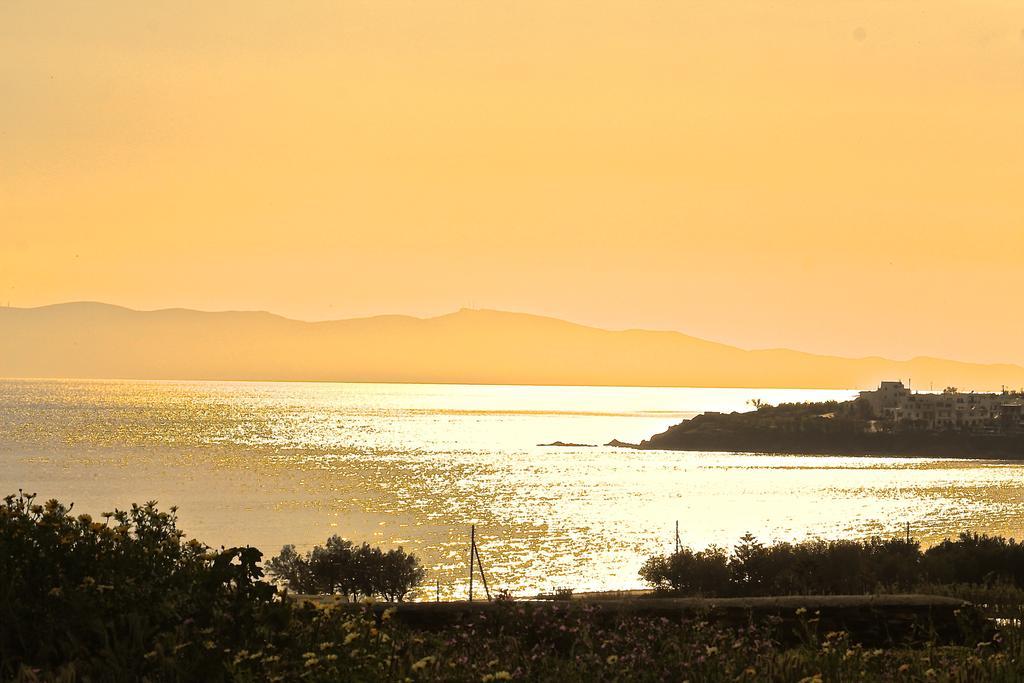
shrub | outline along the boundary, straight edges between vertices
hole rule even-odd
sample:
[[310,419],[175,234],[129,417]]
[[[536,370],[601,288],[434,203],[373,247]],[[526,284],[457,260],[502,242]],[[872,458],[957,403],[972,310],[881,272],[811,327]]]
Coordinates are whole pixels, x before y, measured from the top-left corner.
[[960,583],[990,585],[1005,583],[1024,588],[1024,545],[1012,539],[964,532],[954,541],[948,539],[924,552],[923,565],[930,579],[937,583]]
[[280,554],[267,563],[268,572],[293,590],[305,593],[339,593],[353,599],[362,596],[372,597],[379,596],[389,601],[400,602],[424,580],[425,572],[415,555],[406,553],[401,547],[384,553],[381,549],[364,544],[356,546],[350,541],[336,535],[329,538],[324,546],[317,546],[305,555],[299,555],[293,546],[284,546]]
[[88,515],[73,516],[70,508],[53,499],[40,506],[31,493],[7,496],[0,505],[0,680],[12,677],[23,664],[55,670],[68,663],[75,663],[67,675],[80,678],[137,679],[162,669],[191,679],[213,676],[221,669],[217,654],[206,650],[185,659],[172,649],[198,629],[219,629],[226,644],[252,629],[256,611],[269,604],[276,590],[260,580],[259,551],[252,548],[231,548],[217,553],[195,540],[185,541],[176,526],[175,508],[161,513],[152,502],[103,515],[105,521],[95,521]]
[[671,555],[651,557],[640,570],[640,577],[660,589],[711,596],[722,595],[728,591],[729,583],[729,574],[728,555],[723,549],[712,547],[696,553],[684,547]]
[[651,557],[640,570],[640,577],[658,589],[690,594],[717,595],[857,594],[879,591],[908,591],[924,584],[961,584],[979,586],[1012,586],[1024,589],[1024,545],[1012,539],[963,532],[956,540],[947,540],[923,551],[917,541],[903,538],[885,539],[875,537],[862,541],[840,540],[833,541],[813,540],[796,543],[783,542],[765,546],[750,534],[743,536],[730,555],[717,547],[698,552],[684,548],[673,554]]

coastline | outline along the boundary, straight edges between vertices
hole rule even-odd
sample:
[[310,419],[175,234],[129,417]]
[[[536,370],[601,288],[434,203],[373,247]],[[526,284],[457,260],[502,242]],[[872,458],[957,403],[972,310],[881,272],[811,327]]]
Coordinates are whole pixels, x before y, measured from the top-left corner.
[[737,452],[756,454],[773,453],[799,455],[829,455],[895,457],[932,457],[974,459],[1024,460],[1024,435],[986,435],[955,433],[911,433],[847,434],[783,433],[757,429],[710,433],[679,433],[672,428],[637,444],[610,443],[620,447],[629,447],[640,450],[715,451]]

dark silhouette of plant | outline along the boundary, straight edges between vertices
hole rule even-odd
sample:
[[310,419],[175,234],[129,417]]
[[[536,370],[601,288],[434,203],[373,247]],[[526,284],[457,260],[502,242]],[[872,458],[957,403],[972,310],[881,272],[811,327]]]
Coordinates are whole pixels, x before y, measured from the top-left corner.
[[965,532],[954,541],[948,539],[926,551],[923,560],[924,569],[931,580],[937,583],[961,583],[993,586],[998,583],[1007,583],[1024,588],[1024,545],[1012,539]]
[[421,584],[425,576],[425,571],[419,564],[415,555],[407,554],[400,548],[388,551],[382,558],[382,564],[378,587],[381,595],[387,600],[397,602],[403,601],[410,591]]
[[104,514],[104,521],[95,521],[88,515],[73,516],[70,507],[53,500],[37,505],[34,495],[21,493],[4,498],[0,508],[0,679],[12,678],[23,663],[52,670],[72,661],[76,666],[66,675],[89,679],[139,680],[160,670],[171,677],[197,679],[215,677],[220,668],[219,655],[205,650],[186,659],[164,656],[164,644],[171,655],[169,641],[195,629],[216,629],[225,645],[256,627],[258,611],[270,605],[276,589],[261,581],[260,552],[252,548],[232,548],[217,552],[194,540],[185,541],[176,526],[176,509],[161,513],[154,502]]
[[[801,643],[782,642],[792,630],[778,616],[764,622],[716,623],[703,617],[653,618],[642,610],[616,613],[584,599],[551,604],[512,601],[503,595],[491,609],[450,622],[422,620],[429,610],[407,610],[381,605],[316,607],[278,592],[261,578],[259,550],[241,547],[218,551],[184,537],[176,527],[175,512],[161,513],[153,502],[112,513],[101,523],[53,500],[39,506],[31,495],[18,494],[0,503],[0,681],[354,681],[399,680],[433,681],[820,680],[823,673],[830,680],[1022,680],[1024,632],[1014,624],[1001,625],[997,634],[973,606],[956,610],[957,640],[944,647],[875,649],[857,644],[854,634],[834,631],[820,638],[812,629]],[[948,590],[983,604],[1020,605],[1021,591],[1006,584],[1009,576],[1020,582],[1021,544],[997,537],[967,534],[924,551],[907,539],[762,545],[750,535],[739,544],[746,566],[732,569],[736,557],[716,548],[648,561],[667,586],[710,593],[745,590],[737,581],[812,590],[870,584],[883,579],[909,582],[930,575],[998,582],[990,589],[957,584]],[[283,576],[335,586],[373,586],[391,599],[401,600],[403,586],[415,583],[418,565],[411,555],[331,539],[317,556],[323,564],[336,554],[352,576],[336,572],[322,582],[310,573],[311,553],[301,555],[289,547],[270,563]],[[907,623],[913,634],[935,623]],[[401,586],[380,588],[391,579]]]
[[293,590],[304,593],[338,593],[353,599],[363,596],[379,596],[389,601],[402,602],[412,589],[422,584],[425,574],[416,557],[400,548],[386,552],[365,543],[357,547],[350,541],[336,535],[329,538],[323,546],[317,546],[305,555],[298,554],[293,546],[284,546],[280,554],[267,563],[267,569],[270,574]]
[[1024,588],[1024,545],[1012,539],[963,532],[956,540],[947,540],[923,551],[916,540],[908,538],[827,541],[821,540],[763,545],[750,534],[743,536],[730,555],[717,547],[698,552],[683,548],[671,555],[660,555],[649,558],[640,571],[641,578],[660,590],[695,595],[861,594],[882,591],[910,591],[924,585],[1006,586]]
[[683,548],[671,555],[651,557],[640,570],[640,577],[661,589],[693,594],[714,596],[723,594],[729,589],[729,574],[728,555],[724,549],[712,547],[695,553],[691,549]]
[[279,555],[267,561],[265,565],[267,573],[285,584],[293,590],[302,593],[314,593],[321,592],[320,586],[313,577],[313,573],[307,558],[296,552],[294,545],[285,545]]

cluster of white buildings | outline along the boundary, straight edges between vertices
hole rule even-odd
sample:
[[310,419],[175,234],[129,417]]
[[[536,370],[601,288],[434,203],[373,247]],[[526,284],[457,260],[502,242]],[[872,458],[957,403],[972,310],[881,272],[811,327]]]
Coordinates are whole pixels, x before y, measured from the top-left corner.
[[929,430],[956,430],[1003,433],[1024,431],[1024,393],[1004,391],[1000,393],[959,392],[954,388],[948,388],[940,393],[914,393],[900,381],[883,381],[877,390],[860,392],[860,398],[870,404],[876,418],[890,424]]

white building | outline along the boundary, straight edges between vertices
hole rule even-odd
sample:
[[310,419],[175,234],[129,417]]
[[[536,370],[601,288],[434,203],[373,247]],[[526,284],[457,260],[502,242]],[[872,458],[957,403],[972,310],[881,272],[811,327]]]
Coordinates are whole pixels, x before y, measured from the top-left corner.
[[899,381],[883,381],[877,390],[860,392],[860,398],[868,402],[879,419],[898,424],[905,424],[931,430],[944,430],[949,429],[975,431],[987,429],[1017,429],[1020,425],[1024,395],[1014,392],[990,393],[960,392],[951,387],[940,393],[913,393]]

